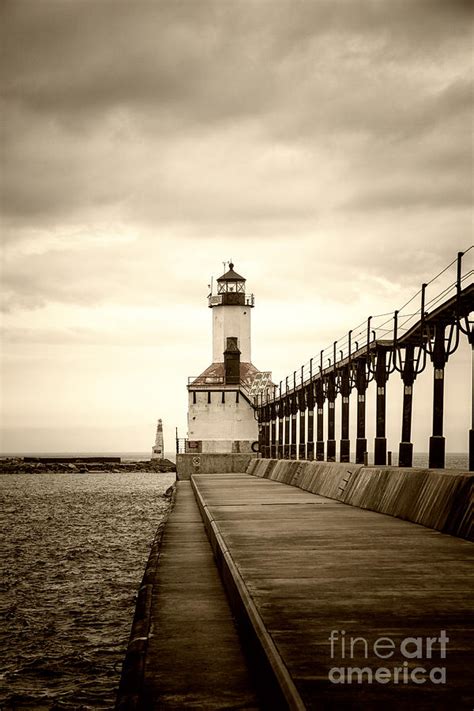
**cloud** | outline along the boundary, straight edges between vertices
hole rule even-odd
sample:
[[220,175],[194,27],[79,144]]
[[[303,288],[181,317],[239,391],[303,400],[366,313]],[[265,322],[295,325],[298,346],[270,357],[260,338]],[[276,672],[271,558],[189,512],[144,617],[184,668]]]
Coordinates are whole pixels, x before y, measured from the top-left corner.
[[331,67],[331,58],[344,65],[387,56],[407,61],[420,60],[422,53],[469,40],[468,3],[412,0],[395,0],[389,4],[349,0],[309,2],[300,3],[296,12],[292,2],[281,2],[271,5],[249,1],[224,5],[219,2],[116,2],[84,0],[80,3],[49,2],[35,3],[21,1],[4,4],[5,42],[7,94],[41,111],[95,112],[126,104],[191,109],[192,120],[231,117],[268,108],[268,99],[274,95],[286,95],[289,88],[284,70],[289,65],[301,70],[306,67]]
[[[371,313],[397,308],[469,242],[472,165],[470,138],[472,56],[469,2],[434,0],[335,0],[266,2],[82,0],[78,2],[8,0],[2,4],[3,171],[1,193],[5,325],[11,348],[33,350],[53,343],[58,373],[69,373],[60,356],[62,344],[71,350],[119,346],[122,353],[136,344],[167,342],[147,378],[174,367],[172,353],[181,358],[187,338],[198,370],[205,367],[209,334],[206,301],[208,279],[220,273],[221,260],[233,257],[257,297],[256,324],[264,342],[261,367],[271,369],[272,352],[282,368],[290,355],[298,361],[338,336]],[[31,366],[22,361],[13,368],[17,393]],[[286,329],[291,330],[291,350],[280,345]],[[38,363],[35,378],[40,393],[42,365]]]
[[[296,13],[292,2],[267,3],[167,2],[80,2],[6,3],[3,75],[5,110],[5,176],[2,191],[4,239],[18,243],[28,238],[32,224],[46,231],[123,231],[131,228],[140,235],[154,230],[157,238],[190,236],[270,241],[285,230],[297,239],[320,233],[321,226],[337,223],[337,211],[356,211],[371,221],[374,212],[422,212],[425,216],[424,238],[429,245],[436,230],[434,214],[444,210],[451,218],[453,234],[467,231],[466,206],[470,200],[472,156],[465,147],[471,97],[466,55],[470,47],[466,4],[432,2],[341,2],[300,3]],[[16,282],[42,280],[25,267],[17,273]],[[331,230],[329,239],[344,243],[359,236]],[[92,278],[84,299],[101,298]],[[114,267],[120,280],[124,277],[119,249]],[[114,278],[104,272],[104,283]]]

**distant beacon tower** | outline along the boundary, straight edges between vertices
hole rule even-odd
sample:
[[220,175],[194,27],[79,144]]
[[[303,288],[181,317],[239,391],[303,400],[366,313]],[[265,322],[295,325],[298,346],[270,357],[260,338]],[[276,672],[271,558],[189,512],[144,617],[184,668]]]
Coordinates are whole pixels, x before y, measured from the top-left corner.
[[251,311],[254,306],[254,294],[247,295],[245,289],[246,279],[234,271],[234,265],[230,261],[228,271],[217,279],[217,294],[209,293],[208,304],[212,311],[212,363],[200,376],[189,378],[188,391],[188,440],[186,448],[187,453],[197,452],[222,453],[258,451],[258,424],[255,416],[254,395],[270,384],[271,373],[261,373],[251,362]]
[[152,459],[164,459],[164,445],[163,434],[162,419],[159,419],[158,421],[156,433],[155,444],[152,449]]

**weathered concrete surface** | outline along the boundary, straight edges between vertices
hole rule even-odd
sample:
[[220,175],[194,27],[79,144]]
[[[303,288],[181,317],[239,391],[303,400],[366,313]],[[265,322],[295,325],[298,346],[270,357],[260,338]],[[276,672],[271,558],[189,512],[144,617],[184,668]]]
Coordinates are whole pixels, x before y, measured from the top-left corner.
[[361,465],[311,461],[300,461],[257,459],[249,463],[247,473],[294,486],[355,506],[394,516],[471,540],[474,538],[473,516],[473,501],[474,473],[455,470],[439,470],[387,467],[365,467]]
[[143,686],[144,668],[151,625],[151,612],[154,582],[156,578],[160,552],[161,543],[167,520],[172,510],[176,495],[176,487],[170,487],[164,495],[169,496],[171,508],[163,519],[158,527],[152,546],[141,585],[138,592],[134,617],[126,653],[122,668],[120,683],[115,706],[116,711],[134,711],[140,708]]
[[242,651],[233,619],[192,490],[189,482],[178,482],[174,508],[168,520],[163,534],[151,602],[151,632],[147,647],[142,690],[138,707],[144,711],[196,709],[256,709],[260,708]]
[[250,463],[256,456],[256,454],[240,453],[201,453],[197,452],[196,454],[177,454],[176,468],[178,480],[189,480],[192,474],[205,473],[245,472]]
[[[242,474],[220,476],[195,475],[193,481],[216,557],[237,612],[243,608],[236,597],[253,606],[254,621],[270,637],[270,654],[285,667],[307,709],[421,710],[472,709],[474,705],[472,682],[474,548],[469,542],[389,516],[357,508],[280,483]],[[331,668],[349,667],[390,670],[389,683],[367,682],[367,672],[364,683],[334,684],[328,679]],[[404,638],[439,638],[444,629],[448,638],[446,659],[441,658],[440,643],[434,644],[430,659],[424,646],[420,658],[408,658],[399,650]],[[334,629],[339,640],[360,637],[368,641],[367,659],[364,641],[357,642],[351,659],[343,658],[340,643],[334,645],[332,657],[329,637]],[[379,637],[389,637],[397,648],[389,659],[375,655],[373,646]],[[446,668],[446,684],[433,684],[428,675],[434,667]],[[422,684],[403,677],[417,666],[427,670]],[[393,668],[400,667],[398,684],[393,681]],[[418,643],[411,642],[406,651],[416,653]],[[232,567],[239,584],[232,581]],[[243,580],[245,590],[238,593]],[[297,696],[293,708],[298,708]]]

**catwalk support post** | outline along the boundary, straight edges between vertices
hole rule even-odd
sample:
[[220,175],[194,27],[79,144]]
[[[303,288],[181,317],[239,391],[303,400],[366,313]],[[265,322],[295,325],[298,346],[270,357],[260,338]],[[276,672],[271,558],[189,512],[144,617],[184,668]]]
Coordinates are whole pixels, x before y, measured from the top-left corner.
[[306,408],[305,388],[303,387],[304,377],[304,371],[302,366],[301,371],[301,385],[298,392],[297,398],[299,414],[299,445],[298,458],[302,460],[306,459]]
[[274,401],[270,405],[271,418],[270,431],[271,444],[270,445],[270,457],[274,460],[277,456],[277,452],[276,429],[276,405]]
[[474,472],[474,334],[472,331],[470,335],[471,353],[471,428],[469,432],[469,470]]
[[413,389],[415,377],[414,360],[414,345],[407,345],[405,352],[405,360],[402,372],[403,388],[402,423],[402,432],[401,441],[399,445],[399,455],[398,466],[403,467],[412,467],[413,461],[413,445],[411,441],[412,415]]
[[340,452],[340,462],[350,462],[349,418],[350,378],[349,370],[349,366],[345,366],[342,371],[341,376],[341,396],[342,400],[341,415],[341,429]]
[[327,452],[327,461],[336,462],[335,420],[335,408],[336,388],[335,375],[332,371],[327,377],[327,389],[328,411],[328,429]]
[[284,456],[284,405],[282,400],[280,399],[277,404],[278,424],[278,433],[277,456],[278,459],[282,459]]
[[433,366],[433,406],[432,435],[429,441],[429,468],[444,468],[445,464],[445,438],[443,434],[444,410],[444,378],[446,359],[445,336],[446,325],[442,322],[435,323],[434,343],[431,355]]
[[365,436],[366,428],[366,401],[367,375],[366,358],[357,358],[356,373],[357,405],[357,428],[356,451],[356,463],[360,464],[364,464],[364,457],[367,450],[367,440]]
[[290,459],[290,408],[291,406],[290,397],[288,393],[288,383],[286,378],[286,392],[284,402],[284,417],[285,421],[284,426],[284,452],[283,459]]
[[376,405],[376,435],[374,443],[374,465],[386,465],[386,454],[387,450],[386,431],[386,383],[387,379],[386,356],[386,350],[378,347],[376,356],[375,379],[377,388]]
[[324,432],[324,399],[325,401],[323,382],[322,378],[319,378],[316,383],[316,394],[317,416],[317,425],[316,458],[317,461],[324,461],[325,457]]
[[307,388],[306,398],[308,410],[307,415],[308,419],[307,430],[307,460],[314,460],[315,454],[314,431],[314,408],[315,404],[314,395],[314,383],[311,381]]

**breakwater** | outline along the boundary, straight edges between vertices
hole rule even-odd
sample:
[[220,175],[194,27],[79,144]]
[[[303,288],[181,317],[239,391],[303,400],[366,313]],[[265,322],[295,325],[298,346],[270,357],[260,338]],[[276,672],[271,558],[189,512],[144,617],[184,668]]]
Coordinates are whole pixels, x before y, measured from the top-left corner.
[[[148,609],[147,630],[141,636],[140,680],[129,674],[123,689],[138,689],[131,706],[122,694],[118,709],[171,710],[201,703],[203,708],[225,708],[225,691],[212,670],[215,665],[213,635],[221,632],[220,617],[210,622],[193,600],[175,596],[172,611],[175,620],[188,619],[181,634],[170,635],[165,623],[170,593],[189,579],[205,600],[209,568],[218,568],[231,612],[237,621],[240,637],[231,643],[243,651],[258,699],[251,708],[294,709],[334,708],[352,710],[471,707],[470,670],[464,651],[472,646],[470,597],[474,587],[472,568],[474,549],[467,539],[472,536],[472,512],[469,503],[474,474],[466,472],[432,471],[318,462],[251,459],[245,472],[203,472],[207,460],[201,457],[199,473],[184,472],[184,481],[178,481],[177,500],[189,497],[188,476],[201,515],[198,524],[194,510],[179,506],[172,527],[165,527],[168,544],[177,551],[190,540],[190,526],[204,528],[214,557],[196,566],[194,558],[183,557],[173,566],[166,551],[153,560],[154,574],[145,582],[156,587]],[[209,662],[208,676],[190,690],[190,677],[178,660],[194,657]],[[404,655],[406,639],[437,640],[436,659]],[[330,647],[345,635],[363,642],[348,662],[341,647]],[[377,655],[377,642],[381,636],[397,651],[388,660]],[[345,684],[346,664],[356,668],[358,678]],[[440,658],[439,639],[451,640],[447,656]],[[418,666],[423,666],[423,688],[419,682]]]
[[0,460],[0,473],[25,473],[58,472],[63,471],[83,473],[94,472],[112,472],[116,473],[125,472],[176,472],[176,465],[168,459],[158,459],[130,461],[119,457],[93,456],[79,457],[81,456],[35,457],[24,456],[26,457],[6,457]]

